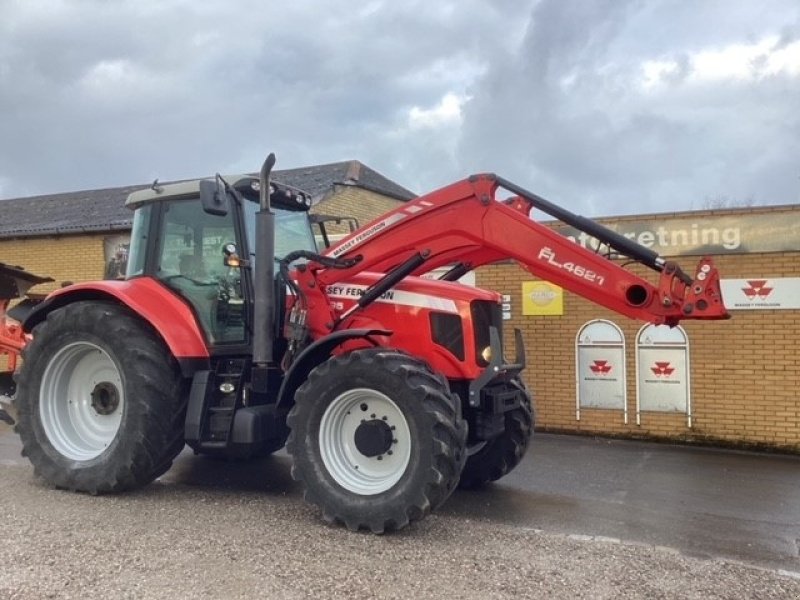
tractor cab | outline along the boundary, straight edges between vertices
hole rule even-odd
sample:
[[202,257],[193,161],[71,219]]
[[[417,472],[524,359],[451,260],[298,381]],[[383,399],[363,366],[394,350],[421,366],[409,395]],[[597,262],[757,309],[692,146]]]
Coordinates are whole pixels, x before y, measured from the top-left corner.
[[[145,276],[153,278],[179,295],[190,305],[211,349],[234,350],[250,343],[247,324],[252,318],[251,310],[253,293],[252,273],[255,262],[255,216],[259,208],[259,179],[250,175],[230,178],[159,185],[131,194],[126,204],[135,210],[127,274],[127,279]],[[316,251],[316,246],[308,211],[311,205],[310,195],[278,183],[270,185],[272,209],[275,215],[275,258],[279,259],[294,250]]]

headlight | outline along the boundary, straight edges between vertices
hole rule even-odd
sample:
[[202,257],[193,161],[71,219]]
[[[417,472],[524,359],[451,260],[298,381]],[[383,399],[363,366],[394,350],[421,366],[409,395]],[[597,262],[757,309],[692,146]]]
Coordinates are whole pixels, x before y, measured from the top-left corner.
[[480,354],[482,358],[487,364],[491,362],[492,354],[492,350],[490,346],[486,346],[481,352]]

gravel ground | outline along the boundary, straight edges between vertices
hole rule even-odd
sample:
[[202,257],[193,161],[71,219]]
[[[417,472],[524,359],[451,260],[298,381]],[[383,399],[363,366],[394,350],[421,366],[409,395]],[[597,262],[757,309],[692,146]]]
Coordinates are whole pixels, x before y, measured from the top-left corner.
[[0,501],[4,542],[0,556],[0,598],[27,599],[54,598],[475,598],[731,598],[800,598],[799,575],[729,562],[688,557],[665,548],[622,543],[615,540],[559,535],[437,514],[399,533],[383,536],[350,533],[340,528],[326,526],[294,491],[245,491],[158,481],[141,491],[118,496],[95,497],[50,489],[34,477],[30,466],[0,465]]

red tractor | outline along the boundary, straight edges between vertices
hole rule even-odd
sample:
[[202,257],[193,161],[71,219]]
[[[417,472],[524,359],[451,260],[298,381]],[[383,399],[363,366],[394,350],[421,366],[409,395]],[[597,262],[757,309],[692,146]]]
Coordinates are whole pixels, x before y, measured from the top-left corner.
[[[57,487],[97,494],[144,486],[166,471],[186,443],[197,453],[246,458],[266,455],[285,446],[292,460],[292,474],[327,521],[378,532],[399,529],[441,505],[457,486],[475,487],[500,478],[520,463],[528,445],[534,422],[530,396],[519,376],[526,362],[518,330],[514,361],[504,359],[500,295],[455,283],[462,274],[488,263],[512,258],[530,272],[629,317],[675,326],[682,319],[726,319],[717,272],[710,260],[702,259],[693,277],[655,253],[591,221],[575,215],[493,174],[476,175],[402,205],[321,252],[316,247],[308,213],[310,196],[269,179],[275,155],[269,155],[258,178],[249,176],[186,182],[135,192],[126,202],[135,211],[126,281],[86,282],[56,291],[30,314],[23,325],[33,336],[17,378],[18,432],[37,474]],[[601,255],[582,248],[528,216],[535,207],[599,239],[608,249],[661,273],[655,286]],[[449,264],[452,268],[437,282],[419,276]]]

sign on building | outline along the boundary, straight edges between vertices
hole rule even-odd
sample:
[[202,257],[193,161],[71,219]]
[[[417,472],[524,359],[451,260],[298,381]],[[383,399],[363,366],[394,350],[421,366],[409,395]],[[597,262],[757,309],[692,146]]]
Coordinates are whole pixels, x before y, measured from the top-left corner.
[[545,281],[524,281],[522,284],[522,314],[528,316],[534,316],[563,315],[563,289],[559,286],[550,283]]
[[[760,214],[700,215],[687,215],[683,217],[640,220],[627,219],[616,222],[602,221],[604,225],[633,241],[666,256],[718,254],[740,254],[764,252],[779,252],[800,250],[800,211],[786,211]],[[589,234],[564,225],[555,230],[583,247],[602,253],[609,250]]]
[[679,326],[671,328],[664,325],[658,326],[650,324],[641,328],[637,336],[636,345],[637,391],[637,425],[641,424],[641,413],[645,411],[664,412],[679,412],[687,415],[687,425],[691,427],[690,385],[688,339],[685,330]]
[[730,310],[800,309],[800,277],[780,278],[725,279],[721,280],[721,290],[725,306]]
[[580,330],[576,339],[577,383],[576,419],[580,421],[582,408],[623,410],[623,421],[627,424],[625,345],[623,333],[617,325],[607,320],[593,320],[585,324]]

